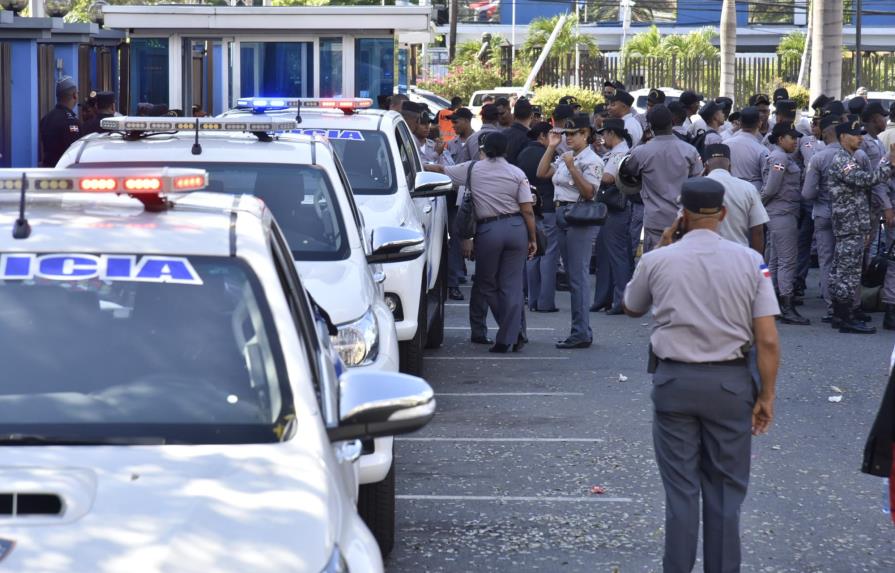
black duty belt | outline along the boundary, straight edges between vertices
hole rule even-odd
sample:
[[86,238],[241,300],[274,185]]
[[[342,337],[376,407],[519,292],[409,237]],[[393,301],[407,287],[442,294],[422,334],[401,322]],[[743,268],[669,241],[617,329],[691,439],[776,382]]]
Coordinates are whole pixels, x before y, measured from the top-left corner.
[[706,362],[685,362],[669,359],[663,359],[659,358],[660,362],[683,365],[702,366],[746,366],[747,362],[745,358],[740,358],[726,361]]
[[578,202],[576,201],[560,201],[558,200],[554,202],[554,204],[555,208],[564,207],[562,206],[572,205]]
[[477,220],[477,224],[483,224],[492,222],[504,219],[521,216],[521,212],[515,212],[517,213],[503,214],[491,217],[482,218]]

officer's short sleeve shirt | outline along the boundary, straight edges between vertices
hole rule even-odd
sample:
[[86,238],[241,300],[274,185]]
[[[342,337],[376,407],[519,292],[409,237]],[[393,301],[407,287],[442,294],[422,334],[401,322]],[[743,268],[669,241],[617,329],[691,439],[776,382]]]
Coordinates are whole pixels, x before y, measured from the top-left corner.
[[[552,179],[554,186],[554,196],[556,201],[578,201],[581,196],[561,155],[554,161],[555,172]],[[589,146],[574,157],[573,163],[581,172],[585,180],[592,184],[596,190],[600,187],[604,166],[603,162]]]
[[692,363],[726,361],[744,357],[743,350],[754,343],[753,319],[780,314],[768,268],[757,252],[728,240],[709,230],[695,230],[688,233],[677,243],[645,253],[625,291],[625,306],[635,312],[644,312],[652,308],[654,323],[651,339],[653,350],[659,358]]

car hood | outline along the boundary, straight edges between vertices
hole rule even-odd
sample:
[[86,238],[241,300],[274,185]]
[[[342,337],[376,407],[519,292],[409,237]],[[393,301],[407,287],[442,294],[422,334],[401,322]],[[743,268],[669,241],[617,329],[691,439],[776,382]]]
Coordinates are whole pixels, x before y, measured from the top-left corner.
[[356,261],[353,257],[342,261],[297,261],[297,267],[304,286],[310,293],[316,302],[325,309],[335,324],[342,324],[359,319],[371,306],[375,298],[375,291],[365,261]]
[[306,572],[318,573],[323,569],[336,541],[341,512],[336,484],[318,457],[288,444],[233,446],[33,446],[0,448],[0,481],[0,492],[58,494],[63,504],[62,516],[0,516],[0,542],[15,543],[0,564],[0,568],[19,573],[107,573],[116,572],[143,573]]

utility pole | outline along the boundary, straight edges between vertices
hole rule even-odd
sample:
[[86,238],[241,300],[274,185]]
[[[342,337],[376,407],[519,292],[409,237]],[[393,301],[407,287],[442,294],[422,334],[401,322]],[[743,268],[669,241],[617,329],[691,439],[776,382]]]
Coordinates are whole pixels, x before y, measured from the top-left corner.
[[456,55],[457,31],[459,0],[450,0],[449,17],[449,61],[453,62]]
[[813,0],[808,3],[807,27],[806,40],[801,59],[797,83],[799,86],[807,87],[806,82],[806,75],[810,66],[811,47],[813,38],[814,20],[813,13],[819,0]]
[[580,31],[580,12],[579,14],[580,5],[579,1],[575,0],[575,7],[576,27],[575,31],[576,35],[575,42],[575,66],[574,79],[576,87],[580,87],[580,47],[579,43]]
[[862,54],[862,22],[863,0],[856,0],[856,18],[855,22],[856,26],[855,49],[855,68],[856,90],[863,85]]
[[721,75],[720,96],[734,98],[735,92],[736,42],[736,0],[723,0],[720,31],[721,59]]

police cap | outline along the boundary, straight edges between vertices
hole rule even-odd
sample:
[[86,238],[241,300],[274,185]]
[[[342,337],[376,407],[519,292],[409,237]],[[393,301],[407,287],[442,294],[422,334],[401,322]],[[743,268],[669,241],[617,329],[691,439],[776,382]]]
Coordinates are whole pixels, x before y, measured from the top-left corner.
[[685,181],[682,186],[680,200],[683,207],[688,211],[698,214],[716,214],[722,210],[724,203],[724,187],[719,181],[706,177],[695,177]]
[[822,110],[826,104],[833,100],[829,97],[822,94],[816,98],[811,104],[811,108],[815,110]]
[[450,120],[459,119],[464,119],[471,120],[473,116],[472,112],[468,108],[462,107],[455,111],[450,115],[446,118]]
[[832,100],[827,102],[823,109],[822,116],[830,114],[837,116],[843,116],[846,112],[844,104],[838,100]]
[[835,127],[841,123],[841,115],[828,114],[830,115],[823,116],[820,121],[820,126],[822,131],[827,129],[831,127]]
[[115,104],[116,99],[114,93],[106,91],[96,92],[96,106],[99,108],[107,108]]
[[725,144],[710,144],[705,146],[702,155],[704,161],[707,161],[711,159],[719,158],[730,159],[730,148]]
[[867,104],[866,100],[860,97],[856,97],[849,100],[847,104],[848,112],[852,114],[860,115],[864,109]]
[[794,113],[796,111],[797,105],[795,101],[787,99],[783,99],[781,100],[777,100],[775,104],[775,110],[777,113],[786,112],[790,112]]
[[706,122],[710,121],[711,119],[717,112],[722,111],[722,107],[718,104],[712,101],[706,104],[700,109],[699,114]]
[[64,76],[57,81],[56,86],[56,94],[57,98],[61,96],[67,92],[77,89],[77,85],[74,81],[70,76]]
[[886,117],[890,115],[879,101],[872,101],[865,106],[861,115],[863,121],[868,121],[875,115],[880,115]]
[[769,139],[772,143],[776,144],[779,138],[789,135],[795,138],[800,138],[804,135],[799,131],[795,129],[792,123],[784,122],[775,124],[771,132]]
[[491,122],[495,121],[499,118],[500,114],[495,104],[485,104],[481,109],[480,115],[481,115],[483,121]]
[[551,131],[552,127],[548,122],[542,122],[537,122],[533,124],[527,133],[528,138],[535,140],[541,135],[545,135]]
[[740,120],[743,127],[749,128],[756,127],[760,121],[760,115],[758,109],[752,105],[748,107],[744,108],[740,111]]
[[663,104],[658,104],[652,108],[648,115],[648,121],[652,128],[658,130],[665,130],[671,128],[672,124],[672,115],[668,108]]
[[770,101],[769,97],[765,94],[755,94],[749,98],[749,105],[754,107],[760,105],[770,105]]
[[634,97],[627,92],[621,89],[617,89],[613,95],[608,98],[610,102],[620,102],[629,107],[633,105],[634,101]]
[[726,114],[730,112],[733,106],[733,100],[728,97],[721,96],[714,99],[715,103],[722,107]]
[[655,88],[650,90],[647,97],[647,101],[653,105],[657,104],[664,103],[666,99],[666,94],[661,90]]
[[789,93],[787,89],[782,87],[776,89],[773,93],[773,98],[774,102],[778,102],[780,100],[789,100]]
[[598,133],[603,133],[606,131],[611,131],[618,134],[622,135],[622,137],[627,134],[624,120],[615,118],[611,118],[603,120],[603,125],[601,129],[597,130]]
[[836,126],[836,131],[837,137],[844,134],[853,135],[865,135],[866,133],[861,122],[856,119],[841,123]]
[[574,112],[571,106],[567,104],[562,104],[556,106],[553,113],[553,117],[555,121],[559,122],[559,121],[567,119],[572,116]]

